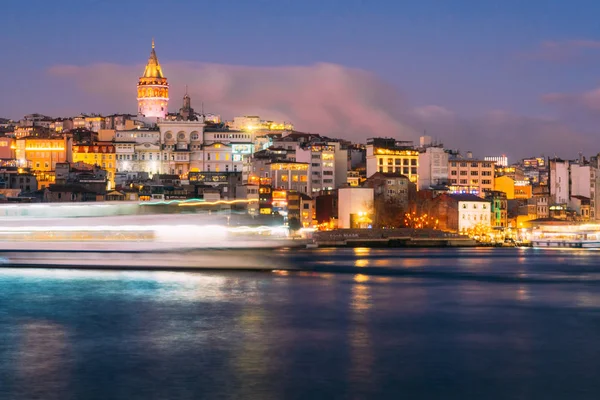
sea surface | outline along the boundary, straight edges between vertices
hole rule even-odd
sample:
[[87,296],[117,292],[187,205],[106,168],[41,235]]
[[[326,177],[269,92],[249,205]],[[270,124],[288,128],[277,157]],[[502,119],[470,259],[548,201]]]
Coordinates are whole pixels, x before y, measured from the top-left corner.
[[[486,248],[482,249],[325,249],[274,253],[269,271],[155,271],[0,269],[0,399],[439,399],[600,399],[600,252]],[[201,265],[202,253],[193,254]],[[284,266],[297,268],[292,271],[279,270]]]

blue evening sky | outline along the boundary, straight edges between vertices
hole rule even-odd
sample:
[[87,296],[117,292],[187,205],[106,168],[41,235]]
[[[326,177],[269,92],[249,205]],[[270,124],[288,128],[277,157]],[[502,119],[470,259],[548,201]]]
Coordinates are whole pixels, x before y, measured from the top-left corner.
[[389,0],[143,0],[3,0],[1,4],[2,26],[0,45],[2,50],[0,115],[17,118],[26,113],[43,110],[28,108],[32,95],[45,88],[60,91],[61,87],[46,76],[48,68],[60,64],[86,65],[96,63],[139,64],[147,60],[150,39],[155,36],[161,62],[166,65],[170,60],[265,66],[300,65],[329,62],[371,71],[396,87],[414,106],[436,104],[467,116],[495,110],[543,117],[556,111],[539,98],[549,92],[577,93],[595,88],[600,79],[596,49],[584,49],[576,56],[550,60],[537,56],[544,41],[600,40],[600,1],[518,0],[421,0],[417,1]]

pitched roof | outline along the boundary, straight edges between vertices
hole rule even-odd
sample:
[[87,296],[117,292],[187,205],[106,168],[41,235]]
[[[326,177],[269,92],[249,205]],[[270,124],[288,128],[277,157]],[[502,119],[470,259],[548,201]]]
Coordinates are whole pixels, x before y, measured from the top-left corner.
[[490,201],[477,196],[472,194],[449,194],[449,196],[457,201],[483,202],[490,203]]

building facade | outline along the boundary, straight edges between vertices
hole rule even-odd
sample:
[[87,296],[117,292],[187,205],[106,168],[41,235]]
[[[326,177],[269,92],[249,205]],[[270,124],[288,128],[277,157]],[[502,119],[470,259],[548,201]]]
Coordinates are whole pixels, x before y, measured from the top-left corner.
[[443,147],[439,146],[428,146],[419,153],[418,168],[418,186],[419,190],[427,189],[433,186],[440,185],[446,185],[448,182],[448,165],[449,155]]
[[458,159],[454,158],[449,160],[448,175],[449,185],[453,192],[457,193],[478,195],[483,196],[486,191],[494,190],[495,177],[494,172],[494,162],[467,158],[463,159]]
[[366,150],[366,174],[367,178],[377,172],[401,174],[407,176],[411,182],[418,183],[418,172],[419,152],[408,142],[399,142],[393,139],[381,138],[376,138],[368,140]]

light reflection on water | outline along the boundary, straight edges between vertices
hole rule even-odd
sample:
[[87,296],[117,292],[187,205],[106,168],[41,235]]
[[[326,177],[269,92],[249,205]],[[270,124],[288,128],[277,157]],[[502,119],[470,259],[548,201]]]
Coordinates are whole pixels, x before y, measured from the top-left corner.
[[[600,256],[576,254],[559,262],[553,257],[518,251],[403,251],[350,249],[317,253],[313,258],[303,253],[298,265],[312,270],[283,272],[143,272],[0,269],[0,398],[5,399],[210,398],[304,399],[309,398],[597,398],[599,393],[595,371],[600,345],[597,340],[597,317],[600,307],[597,274]],[[558,387],[552,383],[558,373],[565,378]],[[370,261],[366,267],[354,267],[358,260]]]

